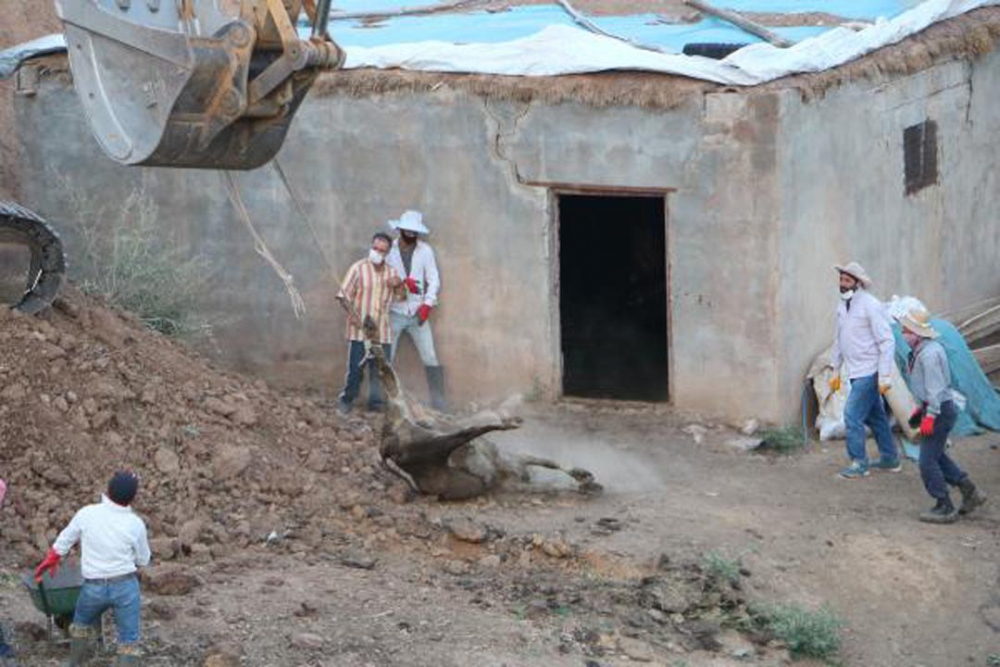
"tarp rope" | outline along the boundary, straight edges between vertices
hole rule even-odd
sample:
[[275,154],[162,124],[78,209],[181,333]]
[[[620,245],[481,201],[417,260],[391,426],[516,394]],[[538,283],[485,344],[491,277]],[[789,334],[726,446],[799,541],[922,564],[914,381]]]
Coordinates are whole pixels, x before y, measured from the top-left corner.
[[282,282],[289,297],[296,319],[301,320],[306,310],[305,304],[299,292],[295,286],[293,277],[277,260],[270,251],[263,239],[254,227],[252,223],[248,212],[239,193],[239,189],[231,172],[225,170],[222,175],[230,200],[236,209],[242,221],[254,240],[255,250],[272,268]]

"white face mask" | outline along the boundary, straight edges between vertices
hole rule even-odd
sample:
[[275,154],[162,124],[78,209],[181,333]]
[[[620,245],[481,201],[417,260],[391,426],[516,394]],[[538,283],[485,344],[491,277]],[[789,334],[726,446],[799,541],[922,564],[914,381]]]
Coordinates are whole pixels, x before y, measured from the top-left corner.
[[385,256],[381,253],[374,249],[371,249],[369,253],[369,259],[371,263],[377,266],[381,265],[384,262]]
[[841,299],[846,301],[851,299],[855,295],[855,290],[849,290],[840,292]]

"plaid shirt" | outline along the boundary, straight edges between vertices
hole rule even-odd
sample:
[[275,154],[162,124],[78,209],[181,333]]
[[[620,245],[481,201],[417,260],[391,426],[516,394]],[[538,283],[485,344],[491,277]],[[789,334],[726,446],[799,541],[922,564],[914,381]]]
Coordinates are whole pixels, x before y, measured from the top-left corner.
[[[377,323],[379,344],[391,344],[391,336],[389,314],[389,306],[395,295],[395,290],[391,284],[394,278],[398,279],[398,275],[392,267],[384,264],[382,270],[377,269],[367,258],[356,262],[351,266],[343,280],[339,294],[353,304],[353,308],[363,321],[370,316]],[[360,323],[355,321],[351,316],[347,319],[347,339],[354,341],[365,341],[365,336]]]

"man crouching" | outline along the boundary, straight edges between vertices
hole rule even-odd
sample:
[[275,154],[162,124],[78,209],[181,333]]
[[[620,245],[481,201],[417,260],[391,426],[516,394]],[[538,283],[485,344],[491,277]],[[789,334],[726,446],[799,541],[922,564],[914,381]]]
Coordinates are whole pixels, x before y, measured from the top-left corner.
[[141,604],[137,568],[148,565],[150,554],[145,524],[133,511],[130,506],[138,490],[139,478],[131,472],[116,472],[110,481],[100,503],[87,506],[79,510],[59,535],[45,558],[35,570],[35,579],[39,581],[47,570],[53,576],[61,560],[79,540],[81,547],[81,571],[84,579],[70,630],[71,642],[69,666],[74,667],[84,665],[89,656],[101,616],[108,609],[113,609],[118,639],[115,667],[139,665],[140,615]]

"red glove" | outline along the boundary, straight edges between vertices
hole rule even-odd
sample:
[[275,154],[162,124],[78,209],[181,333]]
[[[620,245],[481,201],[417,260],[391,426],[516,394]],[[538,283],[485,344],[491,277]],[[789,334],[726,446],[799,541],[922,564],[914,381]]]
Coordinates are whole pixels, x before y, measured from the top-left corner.
[[419,308],[417,312],[418,319],[420,320],[420,324],[425,323],[429,318],[433,307],[427,304],[422,304]]
[[419,287],[417,281],[413,277],[408,277],[402,282],[412,294],[419,294]]
[[921,435],[925,437],[933,435],[935,418],[932,414],[926,414],[921,422],[919,430]]
[[55,575],[62,557],[51,546],[45,558],[35,569],[35,578],[36,582],[40,582],[44,573],[49,570],[50,577]]

